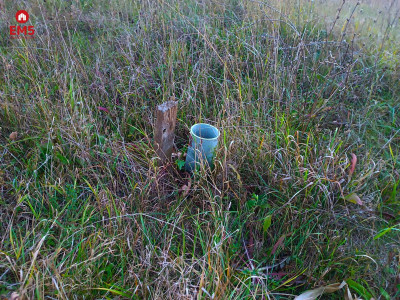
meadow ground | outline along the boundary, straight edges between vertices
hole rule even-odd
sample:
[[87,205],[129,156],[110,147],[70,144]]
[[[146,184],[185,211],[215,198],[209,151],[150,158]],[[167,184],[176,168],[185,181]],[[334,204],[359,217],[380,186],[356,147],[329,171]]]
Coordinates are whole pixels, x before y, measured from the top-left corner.
[[[13,292],[29,299],[289,299],[309,289],[345,281],[350,292],[364,299],[393,299],[400,296],[400,173],[400,30],[398,1],[248,0],[139,0],[85,0],[6,1],[0,2],[0,296],[7,297]],[[222,130],[214,170],[200,170],[191,178],[181,168],[187,146],[190,125],[206,121]],[[157,165],[152,143],[155,106],[172,98],[179,102],[176,145],[182,155],[166,166]],[[36,32],[33,39],[11,39],[9,26],[17,24],[14,18],[17,9],[27,9]],[[343,298],[346,288],[329,295],[329,299]]]

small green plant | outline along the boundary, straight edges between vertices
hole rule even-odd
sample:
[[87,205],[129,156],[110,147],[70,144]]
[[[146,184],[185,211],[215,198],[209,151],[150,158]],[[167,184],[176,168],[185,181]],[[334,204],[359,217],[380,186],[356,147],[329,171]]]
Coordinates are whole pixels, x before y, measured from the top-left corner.
[[185,161],[180,159],[177,159],[176,162],[175,162],[179,170],[182,170],[185,165]]

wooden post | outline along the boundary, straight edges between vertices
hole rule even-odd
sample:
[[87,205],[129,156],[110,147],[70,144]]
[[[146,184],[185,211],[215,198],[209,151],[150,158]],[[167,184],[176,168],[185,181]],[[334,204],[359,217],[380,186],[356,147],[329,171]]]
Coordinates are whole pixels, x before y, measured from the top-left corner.
[[157,106],[156,113],[156,119],[154,131],[154,147],[163,164],[167,160],[171,159],[171,155],[173,151],[174,145],[175,129],[177,113],[177,101],[169,101]]

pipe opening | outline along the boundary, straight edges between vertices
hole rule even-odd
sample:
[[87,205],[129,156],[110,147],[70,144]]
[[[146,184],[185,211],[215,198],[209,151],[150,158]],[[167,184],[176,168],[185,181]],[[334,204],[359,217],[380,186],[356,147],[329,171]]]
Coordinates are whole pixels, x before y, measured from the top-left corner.
[[193,125],[191,129],[191,133],[197,137],[203,139],[217,139],[219,136],[219,130],[213,126],[212,125],[200,123],[200,124]]

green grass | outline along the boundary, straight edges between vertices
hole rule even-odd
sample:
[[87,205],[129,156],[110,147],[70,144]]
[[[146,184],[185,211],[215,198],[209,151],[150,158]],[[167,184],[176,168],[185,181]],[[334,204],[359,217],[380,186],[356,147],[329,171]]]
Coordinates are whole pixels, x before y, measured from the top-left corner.
[[[312,288],[346,280],[352,293],[364,298],[386,299],[399,297],[400,137],[399,43],[395,37],[399,30],[397,7],[383,6],[392,14],[378,13],[372,29],[378,36],[369,36],[367,21],[360,19],[360,7],[370,16],[377,12],[370,2],[357,5],[348,0],[335,18],[340,2],[332,9],[322,1],[181,1],[53,1],[6,2],[0,16],[0,86],[0,297],[16,292],[28,299],[58,298],[63,299],[286,299]],[[222,131],[213,171],[201,170],[191,178],[181,170],[179,159],[165,166],[157,165],[152,143],[155,106],[173,97],[179,104],[176,143],[179,151],[186,151],[190,126],[197,122],[210,122]],[[34,40],[12,40],[7,36],[16,11],[22,8],[29,12],[36,31]],[[361,199],[363,206],[344,200],[353,193]],[[355,172],[350,175],[352,152],[358,157]],[[329,296],[343,299],[343,290]],[[187,194],[181,189],[190,182],[190,189]],[[351,16],[348,27],[342,21]],[[17,138],[10,138],[11,132],[17,132]],[[108,113],[97,108],[107,107]]]

